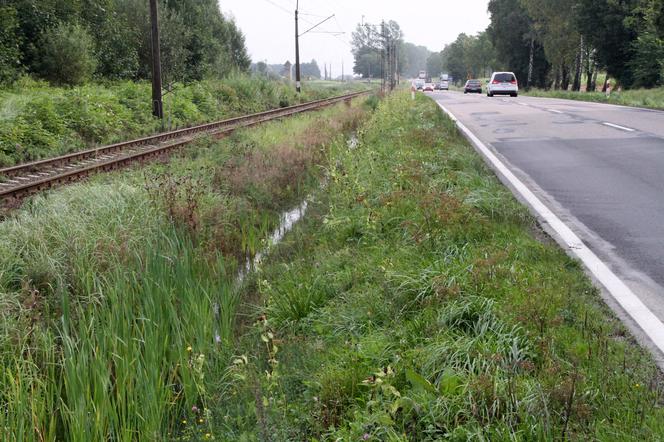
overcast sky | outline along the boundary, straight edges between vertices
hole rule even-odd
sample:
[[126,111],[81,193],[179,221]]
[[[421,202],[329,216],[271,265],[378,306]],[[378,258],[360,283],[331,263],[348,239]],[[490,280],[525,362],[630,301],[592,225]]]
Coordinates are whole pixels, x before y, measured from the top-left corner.
[[[351,73],[353,61],[349,43],[352,31],[363,18],[366,23],[379,24],[382,19],[398,21],[405,35],[405,40],[438,51],[454,40],[459,33],[475,34],[485,29],[490,22],[487,10],[488,0],[444,0],[437,2],[390,0],[300,0],[300,10],[301,16],[300,33],[330,15],[336,16],[316,30],[331,32],[346,32],[342,35],[320,34],[310,33],[300,38],[300,53],[302,62],[317,59],[322,71],[324,63],[331,64],[334,76],[340,75],[342,60],[347,74]],[[253,61],[266,61],[271,64],[284,63],[287,59],[294,63],[294,13],[296,0],[219,0],[222,12],[234,18],[246,37],[247,48]]]

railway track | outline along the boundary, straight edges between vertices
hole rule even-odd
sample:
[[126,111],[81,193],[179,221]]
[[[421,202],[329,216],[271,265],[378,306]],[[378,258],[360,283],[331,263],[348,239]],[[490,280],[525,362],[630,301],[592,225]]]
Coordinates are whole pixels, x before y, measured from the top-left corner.
[[370,93],[365,91],[315,101],[292,106],[200,125],[150,136],[134,140],[81,151],[57,157],[0,169],[0,199],[6,204],[19,200],[31,194],[75,181],[93,174],[117,169],[138,161],[142,161],[163,155],[174,149],[181,147],[205,135],[219,135],[231,132],[237,129],[288,116],[329,106],[344,101],[349,103],[351,99]]

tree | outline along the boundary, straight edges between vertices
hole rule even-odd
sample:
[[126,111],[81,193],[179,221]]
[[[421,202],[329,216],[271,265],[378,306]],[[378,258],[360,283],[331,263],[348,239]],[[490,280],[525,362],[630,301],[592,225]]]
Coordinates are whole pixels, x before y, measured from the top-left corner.
[[633,74],[633,86],[638,87],[650,87],[664,85],[664,0],[648,0],[643,2],[638,10],[643,18],[641,22],[637,22],[638,36],[631,46],[633,56],[628,65]]
[[531,19],[519,0],[490,0],[488,7],[491,17],[491,22],[487,30],[495,51],[498,64],[502,69],[513,71],[519,81],[523,83],[531,76],[533,86],[545,87],[548,73],[550,66],[540,41],[536,38],[537,34]]
[[362,75],[363,78],[367,78],[380,76],[381,68],[381,54],[382,42],[380,33],[375,30],[369,25],[364,25],[358,24],[355,31],[352,34],[351,43],[354,60],[353,72]]
[[443,61],[441,53],[432,53],[428,58],[426,64],[426,68],[427,72],[430,77],[438,77],[443,71]]
[[431,54],[430,50],[423,46],[417,46],[406,41],[403,46],[403,51],[405,55],[405,60],[403,66],[403,71],[408,77],[413,78],[418,76],[419,71],[427,69],[427,60]]
[[641,0],[577,0],[574,11],[579,30],[588,44],[595,48],[597,60],[600,66],[605,68],[608,74],[617,79],[625,86],[630,87],[633,82],[633,76],[629,65],[632,54],[634,42],[637,38],[638,34],[634,26],[629,24],[633,19],[632,14]]
[[90,79],[96,67],[96,61],[93,54],[94,42],[88,31],[80,25],[62,23],[44,34],[39,46],[42,57],[40,69],[44,77],[56,84],[75,85],[80,84]]
[[[0,38],[4,38],[12,29],[12,47],[18,46],[21,70],[46,78],[54,78],[45,69],[42,50],[47,36],[52,34],[62,23],[90,31],[92,54],[97,66],[96,76],[113,79],[120,78],[145,79],[151,77],[151,57],[150,24],[146,0],[38,0],[0,0],[2,10]],[[216,0],[160,0],[160,8],[162,63],[164,76],[167,81],[187,81],[227,75],[235,71],[247,71],[251,63],[245,47],[245,37],[234,21],[223,16]],[[8,20],[6,10],[15,10],[14,26]],[[66,49],[61,47],[60,54]]]
[[[521,0],[531,20],[538,39],[542,44],[547,60],[552,64],[556,79],[554,83],[556,89],[559,84],[562,89],[567,89],[570,81],[571,68],[575,63],[581,49],[579,46],[580,36],[573,16],[570,12],[578,0],[558,0],[554,2],[550,0]],[[580,60],[577,64],[577,71],[580,72]]]
[[18,22],[16,10],[11,7],[0,7],[0,84],[10,83],[16,79],[21,69],[21,64],[20,41],[18,35]]
[[465,41],[469,38],[465,33],[461,33],[453,43],[446,45],[442,52],[443,70],[447,71],[447,73],[451,75],[456,79],[465,79],[468,75],[468,71],[466,63],[466,58],[465,49],[467,46]]
[[319,67],[315,59],[312,59],[310,63],[301,63],[300,70],[301,68],[301,75],[305,77],[321,78],[321,72]]
[[353,69],[354,73],[362,75],[363,78],[376,77],[380,77],[382,70],[382,52],[385,48],[385,42],[390,42],[396,50],[398,55],[398,71],[400,74],[407,63],[407,56],[403,40],[403,34],[400,27],[397,22],[392,21],[384,22],[384,29],[382,25],[377,26],[366,24],[364,25],[358,24],[352,35],[351,44],[354,57],[354,64]]

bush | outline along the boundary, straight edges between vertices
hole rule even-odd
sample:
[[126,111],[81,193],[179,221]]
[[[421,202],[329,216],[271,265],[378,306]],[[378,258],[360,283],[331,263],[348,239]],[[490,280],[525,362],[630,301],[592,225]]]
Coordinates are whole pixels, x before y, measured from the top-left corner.
[[56,84],[63,85],[76,85],[81,84],[90,79],[96,68],[96,60],[93,54],[94,42],[88,31],[79,24],[66,24],[62,23],[51,29],[45,34],[40,43],[42,58],[40,69],[43,77]]
[[634,74],[634,86],[647,88],[664,84],[664,41],[653,32],[647,32],[637,38],[633,44],[634,56],[630,63],[632,69]]
[[18,27],[18,23],[15,9],[8,7],[0,7],[0,84],[6,84],[15,81],[18,77],[20,70],[20,59],[19,40],[16,34]]

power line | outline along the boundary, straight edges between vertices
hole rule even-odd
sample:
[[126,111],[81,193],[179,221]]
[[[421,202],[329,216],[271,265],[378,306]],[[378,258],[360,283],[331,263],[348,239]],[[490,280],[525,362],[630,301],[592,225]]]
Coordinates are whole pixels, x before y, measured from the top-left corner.
[[292,12],[287,9],[283,6],[271,0],[263,0],[270,4],[274,6],[288,14],[291,15]]

